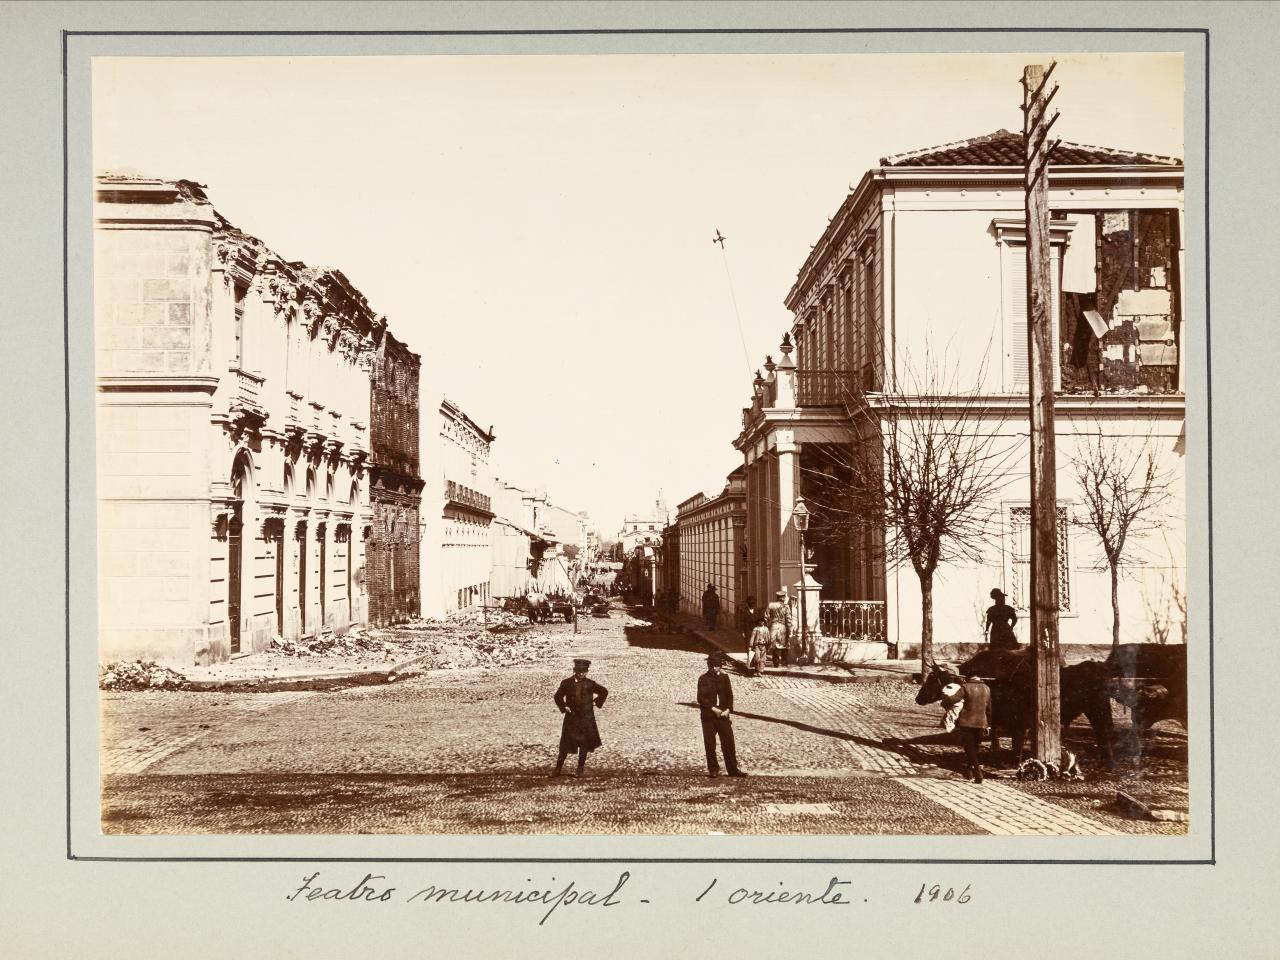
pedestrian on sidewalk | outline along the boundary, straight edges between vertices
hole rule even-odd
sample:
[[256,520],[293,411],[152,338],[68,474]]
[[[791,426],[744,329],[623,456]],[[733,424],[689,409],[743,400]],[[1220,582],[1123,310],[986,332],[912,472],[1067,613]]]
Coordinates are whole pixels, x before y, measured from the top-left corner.
[[561,776],[564,763],[569,754],[577,751],[577,776],[582,777],[588,753],[602,745],[593,710],[604,705],[608,692],[606,688],[587,677],[591,661],[583,658],[574,658],[574,674],[561,682],[553,698],[564,717],[562,724],[557,763],[551,776]]
[[757,608],[757,602],[755,597],[750,595],[746,597],[745,607],[739,609],[739,621],[738,626],[743,635],[744,639],[749,639],[755,628],[762,620],[761,612]]
[[733,705],[733,695],[729,678],[723,671],[724,655],[717,650],[707,657],[708,670],[698,678],[697,694],[708,773],[709,777],[718,777],[720,772],[716,751],[716,738],[719,737],[726,770],[731,777],[743,777],[747,774],[738,768],[731,716]]
[[708,629],[712,632],[716,630],[721,607],[720,599],[713,584],[708,584],[702,596],[701,602],[703,617]]
[[770,634],[770,653],[773,666],[778,667],[789,664],[789,645],[792,621],[789,605],[786,600],[786,590],[778,590],[772,603],[765,610],[765,622]]
[[958,707],[960,711],[954,720],[955,728],[965,752],[969,777],[976,783],[982,783],[984,779],[983,771],[979,761],[978,750],[982,739],[988,735],[992,724],[992,710],[990,690],[984,682],[977,680],[966,680],[959,683],[950,684],[944,688],[941,703],[945,710],[950,711]]
[[760,676],[769,654],[770,640],[770,633],[761,616],[757,616],[748,640],[748,646],[750,653],[749,665],[754,675]]

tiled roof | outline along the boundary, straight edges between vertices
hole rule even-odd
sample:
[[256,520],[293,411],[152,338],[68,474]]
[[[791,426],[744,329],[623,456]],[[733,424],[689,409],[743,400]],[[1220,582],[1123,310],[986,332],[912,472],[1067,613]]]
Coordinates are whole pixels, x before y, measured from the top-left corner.
[[[880,165],[886,167],[931,166],[1019,166],[1023,164],[1024,136],[1002,129],[987,135],[881,158]],[[1123,151],[1097,146],[1076,144],[1062,141],[1052,153],[1052,163],[1063,165],[1182,165],[1178,158]]]

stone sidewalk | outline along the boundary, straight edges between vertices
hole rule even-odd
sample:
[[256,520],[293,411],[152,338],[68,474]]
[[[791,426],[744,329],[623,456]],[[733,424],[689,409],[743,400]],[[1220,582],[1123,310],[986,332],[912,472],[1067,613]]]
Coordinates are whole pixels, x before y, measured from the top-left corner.
[[[779,676],[817,677],[835,682],[854,679],[871,679],[883,675],[885,679],[899,679],[918,672],[919,668],[917,661],[882,659],[848,664],[842,663],[794,664],[782,667],[765,666],[764,675]],[[658,620],[668,622],[718,648],[746,673],[748,654],[745,638],[735,629],[721,626],[714,631],[708,629],[702,618],[679,612],[673,615],[653,614]],[[635,608],[636,615],[644,616],[647,608]]]

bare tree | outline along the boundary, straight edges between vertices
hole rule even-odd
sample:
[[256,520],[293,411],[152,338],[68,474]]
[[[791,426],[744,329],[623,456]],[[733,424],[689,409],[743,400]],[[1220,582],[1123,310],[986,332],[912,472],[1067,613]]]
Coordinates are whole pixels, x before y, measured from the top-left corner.
[[871,397],[850,390],[845,400],[851,442],[826,446],[826,463],[803,470],[806,492],[823,538],[883,538],[883,559],[892,566],[909,562],[919,579],[922,605],[921,662],[925,671],[933,656],[933,583],[940,566],[958,562],[979,562],[992,542],[992,521],[998,509],[997,492],[1011,480],[1020,440],[1002,428],[1008,411],[981,390],[986,377],[986,360],[962,382],[957,369],[943,364],[927,352],[920,368],[903,359],[893,390]]
[[1172,475],[1162,469],[1151,438],[1135,443],[1132,438],[1105,435],[1099,427],[1095,434],[1080,435],[1070,461],[1081,490],[1084,511],[1074,519],[1076,525],[1090,532],[1098,540],[1103,556],[1100,566],[1109,569],[1113,618],[1112,633],[1113,650],[1120,642],[1119,574],[1122,562],[1134,543],[1164,525],[1166,518],[1161,509],[1171,498]]

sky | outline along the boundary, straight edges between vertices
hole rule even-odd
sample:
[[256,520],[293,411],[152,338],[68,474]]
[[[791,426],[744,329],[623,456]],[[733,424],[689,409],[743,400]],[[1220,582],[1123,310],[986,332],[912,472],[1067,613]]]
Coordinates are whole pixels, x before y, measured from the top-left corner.
[[[492,459],[497,474],[515,485],[545,489],[557,506],[587,511],[606,540],[617,532],[625,514],[647,510],[660,493],[670,508],[698,492],[717,493],[742,456],[732,447],[755,372],[793,322],[782,303],[804,259],[849,190],[884,156],[1021,126],[1022,66],[1049,61],[1044,54],[958,55],[693,55],[94,58],[94,167],[203,183],[220,213],[287,259],[340,269],[423,361],[423,396],[443,393],[496,433]],[[1055,135],[1072,142],[1183,156],[1182,57],[1158,54],[1058,55]]]

